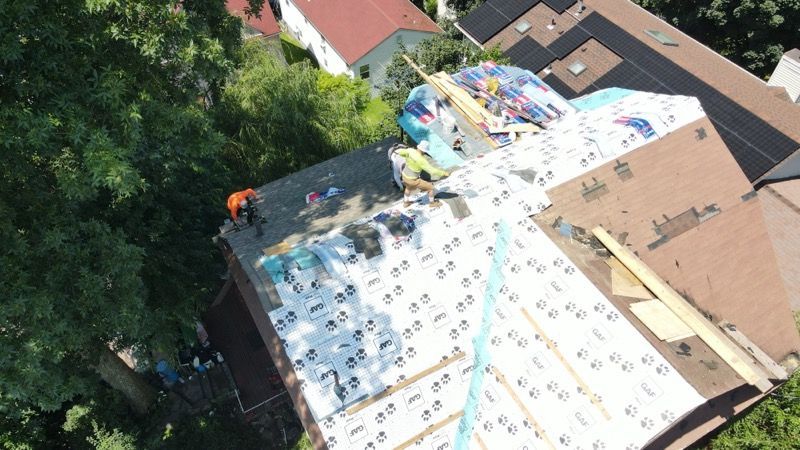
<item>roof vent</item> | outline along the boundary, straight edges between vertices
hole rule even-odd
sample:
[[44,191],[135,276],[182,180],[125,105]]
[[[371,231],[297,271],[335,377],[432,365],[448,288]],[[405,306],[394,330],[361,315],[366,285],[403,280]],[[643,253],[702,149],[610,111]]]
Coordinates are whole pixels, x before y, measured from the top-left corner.
[[645,30],[645,33],[655,39],[659,42],[664,45],[671,46],[678,46],[678,43],[673,40],[666,34],[656,30]]
[[527,32],[531,28],[531,24],[527,21],[526,20],[522,20],[514,27],[517,32],[521,34],[523,34]]
[[580,61],[576,61],[576,62],[569,66],[568,69],[574,76],[578,76],[586,70],[586,66],[581,62]]

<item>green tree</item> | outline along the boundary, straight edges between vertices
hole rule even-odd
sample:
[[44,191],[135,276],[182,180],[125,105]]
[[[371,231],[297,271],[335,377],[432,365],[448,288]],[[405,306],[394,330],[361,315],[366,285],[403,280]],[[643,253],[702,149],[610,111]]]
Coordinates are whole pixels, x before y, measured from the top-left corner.
[[493,60],[500,64],[507,63],[508,59],[503,56],[499,48],[495,47],[484,51],[473,45],[469,41],[453,39],[445,35],[436,35],[421,42],[411,50],[402,48],[396,52],[386,70],[386,83],[380,88],[380,97],[399,115],[411,89],[423,83],[422,79],[402,58],[403,53],[407,55],[422,68],[426,73],[431,74],[441,71],[453,73],[468,65],[477,65],[480,61]]
[[227,173],[219,163],[224,140],[207,119],[203,100],[214,102],[231,69],[240,40],[240,20],[227,14],[221,1],[5,0],[0,8],[0,192],[0,239],[4,243],[0,258],[0,289],[3,293],[0,324],[0,415],[18,416],[32,407],[50,411],[89,389],[101,377],[125,393],[137,411],[144,412],[154,396],[147,384],[120,362],[108,348],[134,347],[143,351],[155,348],[172,349],[183,325],[190,324],[202,300],[209,295],[222,266],[209,238],[221,217]]
[[783,53],[787,50],[800,45],[800,3],[796,0],[743,0],[739,1],[725,0],[702,0],[695,2],[680,2],[669,0],[634,0],[639,4],[691,36],[707,45],[722,55],[764,79],[769,76]]
[[369,87],[361,80],[351,80],[345,76],[332,76],[303,62],[285,66],[261,48],[259,43],[254,42],[244,45],[241,70],[226,89],[216,115],[219,126],[230,138],[227,154],[241,186],[259,184],[279,178],[313,164],[367,144],[376,140],[376,129],[364,119],[363,114],[370,99]]

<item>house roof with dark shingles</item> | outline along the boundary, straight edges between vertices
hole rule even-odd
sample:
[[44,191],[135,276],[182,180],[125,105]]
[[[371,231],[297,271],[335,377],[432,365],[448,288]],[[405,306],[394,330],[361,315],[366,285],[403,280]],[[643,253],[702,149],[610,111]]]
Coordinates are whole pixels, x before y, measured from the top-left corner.
[[[537,0],[529,11],[514,19],[489,37],[481,39],[484,46],[500,45],[515,64],[538,73],[541,77],[567,97],[581,96],[608,87],[620,87],[643,91],[694,96],[698,98],[729,149],[750,181],[756,183],[765,175],[797,152],[800,146],[800,107],[775,96],[763,81],[628,0],[585,0],[586,11],[577,15],[577,5],[572,5],[562,13]],[[588,60],[590,70],[576,77],[565,70],[567,60]],[[644,30],[656,30],[667,34],[678,46],[663,45],[646,34]],[[522,34],[513,28],[523,20],[531,24],[530,30]],[[459,23],[466,33],[470,35],[469,16]],[[592,49],[592,42],[600,43],[607,51],[597,52]],[[552,29],[547,27],[554,18],[556,25]],[[550,64],[552,72],[541,71]],[[577,82],[580,77],[589,81]]]

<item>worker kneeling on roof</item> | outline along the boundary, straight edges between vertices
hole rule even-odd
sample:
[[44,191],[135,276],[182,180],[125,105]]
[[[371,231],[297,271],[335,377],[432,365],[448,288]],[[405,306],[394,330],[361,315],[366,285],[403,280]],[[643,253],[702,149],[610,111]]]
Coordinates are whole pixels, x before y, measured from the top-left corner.
[[429,200],[429,206],[434,209],[442,204],[434,198],[435,192],[433,184],[420,178],[423,170],[432,176],[441,177],[447,177],[450,173],[432,166],[425,155],[430,156],[427,152],[428,146],[428,142],[424,140],[419,143],[418,148],[404,148],[397,150],[396,154],[404,158],[405,162],[402,172],[402,179],[404,187],[404,206],[408,208],[413,202],[410,195],[417,190],[419,190],[427,193]]
[[257,193],[251,188],[231,194],[228,198],[227,205],[234,223],[238,220],[240,214],[243,210],[246,214],[248,224],[252,224],[255,217],[255,208],[253,203],[258,199]]

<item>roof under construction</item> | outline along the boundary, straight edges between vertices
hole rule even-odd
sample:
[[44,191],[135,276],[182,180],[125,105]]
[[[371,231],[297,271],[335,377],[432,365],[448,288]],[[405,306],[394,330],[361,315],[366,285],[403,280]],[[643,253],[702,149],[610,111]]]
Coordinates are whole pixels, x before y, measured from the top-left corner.
[[[406,208],[398,191],[392,191],[385,153],[391,140],[336,158],[258,189],[268,222],[261,237],[252,228],[220,235],[235,278],[316,448],[450,448],[636,448],[687,444],[680,437],[695,439],[719,424],[722,408],[739,410],[756,399],[767,389],[783,369],[773,363],[800,347],[797,331],[790,328],[791,314],[761,213],[759,199],[729,153],[696,98],[628,91],[588,101],[541,129],[461,162],[448,178],[435,184],[445,205],[431,210],[423,201]],[[588,230],[600,224],[667,282],[663,296],[612,259]],[[674,288],[711,319],[673,311]],[[345,188],[344,194],[307,206],[302,195],[332,187]],[[763,348],[763,354],[748,356],[732,342],[749,339],[751,348]],[[430,97],[419,97],[434,119],[442,113]],[[736,245],[737,236],[747,236],[747,244]],[[736,325],[723,329],[715,325],[722,321]]]

